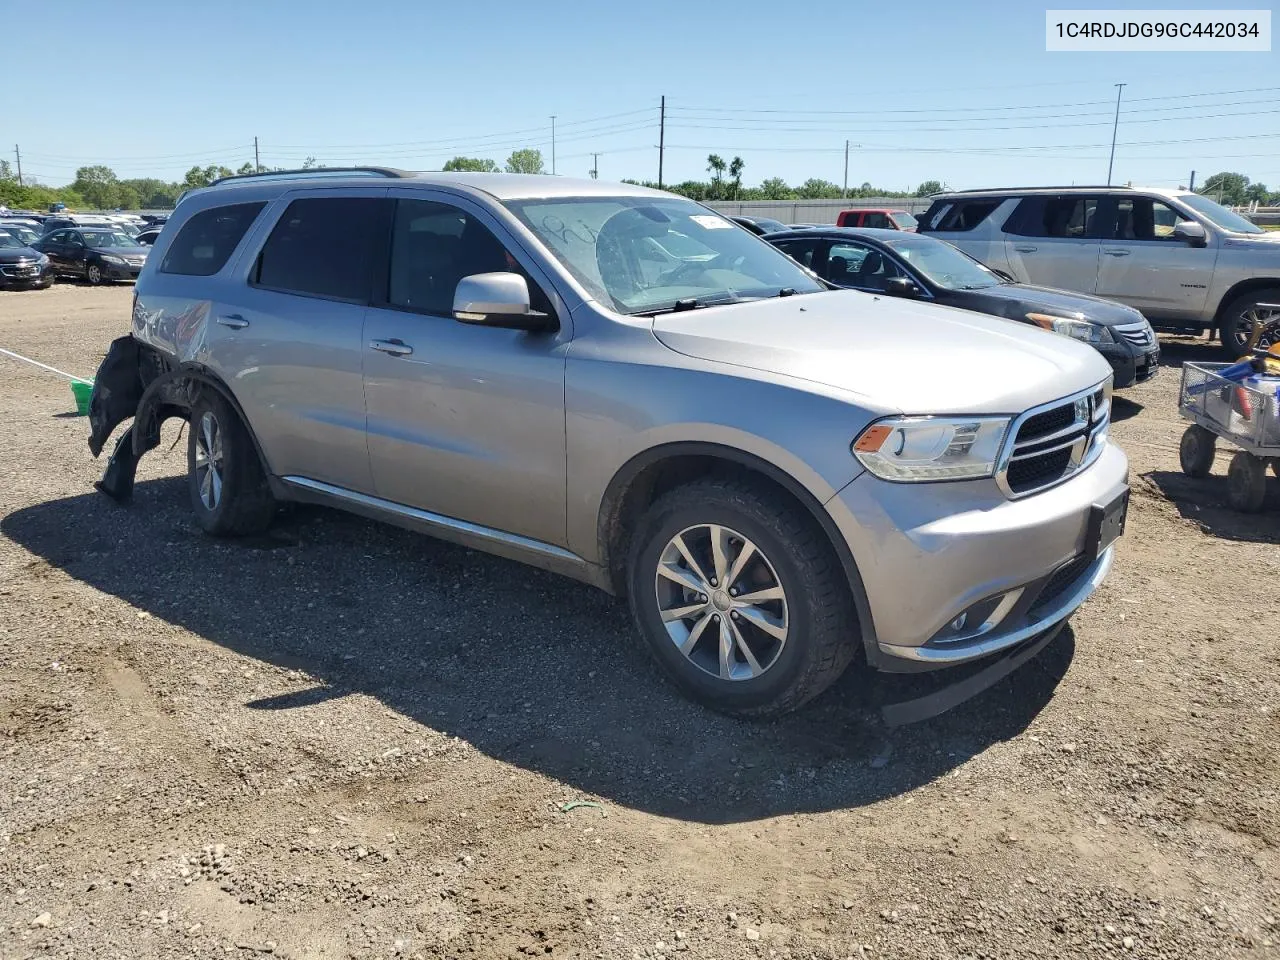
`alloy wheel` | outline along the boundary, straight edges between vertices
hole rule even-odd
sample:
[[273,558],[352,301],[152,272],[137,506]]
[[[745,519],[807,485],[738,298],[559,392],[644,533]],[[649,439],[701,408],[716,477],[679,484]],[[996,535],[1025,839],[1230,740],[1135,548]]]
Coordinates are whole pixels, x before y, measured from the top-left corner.
[[206,509],[210,511],[216,510],[221,500],[223,481],[223,457],[222,434],[217,420],[212,411],[205,411],[200,419],[195,440],[195,469],[200,499]]
[[757,678],[776,663],[787,641],[789,629],[788,603],[783,585],[772,563],[755,543],[731,528],[715,524],[701,524],[684,529],[671,538],[658,559],[655,580],[657,606],[668,635],[686,659],[703,672],[724,680],[739,681]]

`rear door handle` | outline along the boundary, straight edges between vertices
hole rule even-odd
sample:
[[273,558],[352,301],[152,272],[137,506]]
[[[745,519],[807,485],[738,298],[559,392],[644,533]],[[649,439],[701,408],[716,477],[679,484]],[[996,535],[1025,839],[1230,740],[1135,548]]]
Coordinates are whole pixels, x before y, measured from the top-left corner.
[[234,329],[242,329],[250,325],[243,317],[237,314],[230,314],[232,315],[219,316],[216,321],[219,324]]
[[1104,248],[1103,252],[1110,256],[1117,257],[1128,256],[1131,252],[1126,249],[1110,249]]
[[1039,247],[1022,245],[1023,246],[1015,246],[1015,251],[1022,253],[1029,253],[1037,251]]
[[413,348],[397,339],[389,340],[370,340],[369,347],[374,350],[394,356],[406,356],[413,353]]

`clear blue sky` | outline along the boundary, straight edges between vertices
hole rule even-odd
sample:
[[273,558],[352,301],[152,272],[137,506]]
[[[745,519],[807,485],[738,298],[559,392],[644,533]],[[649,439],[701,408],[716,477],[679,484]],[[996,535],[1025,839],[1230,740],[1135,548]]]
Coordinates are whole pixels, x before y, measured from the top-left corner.
[[[70,181],[79,165],[105,163],[121,175],[178,179],[194,163],[236,166],[252,158],[253,136],[259,136],[264,165],[298,165],[308,155],[326,163],[382,163],[434,170],[455,153],[503,159],[516,147],[538,147],[551,165],[551,114],[557,115],[557,172],[585,176],[598,150],[601,179],[657,178],[658,97],[668,97],[666,181],[704,176],[707,153],[743,156],[749,185],[774,175],[795,183],[813,175],[841,182],[844,140],[853,141],[848,181],[902,189],[936,178],[954,187],[1104,181],[1117,82],[1125,82],[1114,180],[1171,185],[1227,168],[1280,188],[1280,74],[1275,53],[1045,53],[1044,4],[1021,2],[764,2],[531,3],[508,0],[311,4],[229,0],[207,5],[141,0],[104,10],[67,2],[40,8],[39,28],[2,53],[10,89],[0,119],[1,156],[21,144],[24,172],[52,185]],[[1251,5],[1166,2],[1161,7],[1231,8]]]

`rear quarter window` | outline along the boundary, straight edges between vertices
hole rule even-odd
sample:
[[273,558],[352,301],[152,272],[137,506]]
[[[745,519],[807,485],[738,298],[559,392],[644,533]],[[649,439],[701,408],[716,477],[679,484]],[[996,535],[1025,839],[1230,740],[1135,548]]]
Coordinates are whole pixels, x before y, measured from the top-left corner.
[[169,246],[159,270],[163,273],[192,276],[211,276],[222,269],[250,226],[265,206],[265,201],[214,207],[200,212],[185,223]]
[[1003,198],[974,198],[936,202],[927,213],[923,222],[928,232],[966,232],[972,230],[994,212],[1003,203]]

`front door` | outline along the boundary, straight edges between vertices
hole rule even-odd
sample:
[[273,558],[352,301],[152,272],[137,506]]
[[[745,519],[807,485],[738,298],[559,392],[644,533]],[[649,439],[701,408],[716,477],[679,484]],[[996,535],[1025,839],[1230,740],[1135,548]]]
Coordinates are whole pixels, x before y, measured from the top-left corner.
[[1159,199],[1146,196],[1117,196],[1110,200],[1106,218],[1110,226],[1102,242],[1097,294],[1125,303],[1152,317],[1175,319],[1199,319],[1205,306],[1219,249],[1210,233],[1212,246],[1196,247],[1172,234],[1177,223],[1192,220]]
[[387,277],[365,319],[364,377],[369,453],[377,496],[459,520],[561,546],[566,544],[565,364],[571,336],[567,311],[557,311],[562,328],[556,333],[532,333],[465,324],[451,316],[457,281],[472,274],[513,270],[527,276],[534,308],[556,313],[535,268],[502,227],[479,206],[450,194],[392,191],[396,204]]
[[1025,197],[1003,228],[1007,236],[1005,244],[1010,273],[1021,282],[1082,293],[1093,293],[1096,286],[1099,262],[1101,219],[1097,215],[1101,197],[1075,194],[1056,195],[1041,194]]

